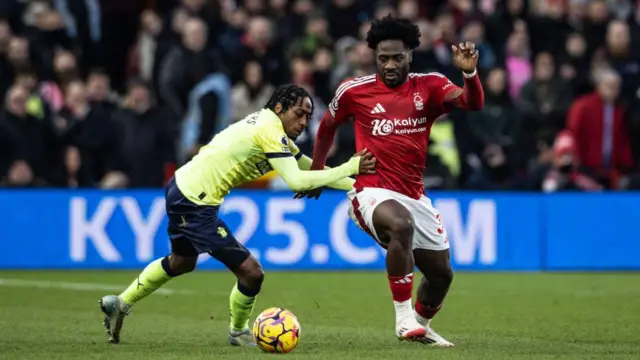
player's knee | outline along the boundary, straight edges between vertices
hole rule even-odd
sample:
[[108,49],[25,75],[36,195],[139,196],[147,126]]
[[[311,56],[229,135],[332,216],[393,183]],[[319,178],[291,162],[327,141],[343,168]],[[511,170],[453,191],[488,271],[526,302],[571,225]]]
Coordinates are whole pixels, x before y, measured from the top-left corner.
[[387,234],[391,241],[396,241],[404,247],[411,247],[411,245],[414,229],[413,221],[409,218],[403,217],[397,217],[389,222]]
[[197,257],[189,257],[177,256],[173,254],[169,256],[169,263],[171,270],[175,276],[177,276],[191,272],[195,269],[197,261]]
[[445,287],[448,288],[451,284],[453,280],[454,274],[452,269],[450,266],[446,266],[448,267],[443,268],[436,272],[434,280],[438,282],[441,287]]
[[264,272],[262,268],[259,263],[253,262],[250,266],[246,266],[237,274],[242,283],[243,283],[248,287],[252,289],[260,289],[264,280]]
[[264,272],[262,268],[258,265],[259,266],[255,267],[248,272],[246,276],[246,281],[248,285],[252,288],[257,289],[261,288],[262,284],[264,280]]
[[449,266],[445,273],[443,279],[447,285],[448,286],[453,282],[454,274],[452,269],[450,268]]

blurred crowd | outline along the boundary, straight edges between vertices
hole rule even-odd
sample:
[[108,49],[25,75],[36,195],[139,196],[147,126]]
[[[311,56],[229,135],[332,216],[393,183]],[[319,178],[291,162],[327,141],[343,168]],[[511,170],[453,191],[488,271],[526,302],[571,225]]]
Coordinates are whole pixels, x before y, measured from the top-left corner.
[[[277,85],[292,82],[306,87],[314,98],[316,110],[307,131],[296,141],[304,153],[311,154],[318,124],[339,83],[348,78],[372,73],[376,71],[373,54],[364,41],[371,20],[392,13],[414,20],[421,30],[421,44],[413,53],[412,72],[440,72],[462,85],[462,75],[452,66],[450,45],[463,40],[475,42],[480,52],[479,69],[487,96],[484,110],[471,113],[456,110],[433,124],[424,184],[430,189],[523,190],[531,191],[640,189],[640,1],[636,0],[237,0],[4,0],[0,2],[0,95],[4,102],[0,116],[0,185],[19,187],[159,187],[211,137],[230,124],[261,108]],[[352,156],[355,146],[353,127],[343,125],[338,134],[328,165],[340,164]]]

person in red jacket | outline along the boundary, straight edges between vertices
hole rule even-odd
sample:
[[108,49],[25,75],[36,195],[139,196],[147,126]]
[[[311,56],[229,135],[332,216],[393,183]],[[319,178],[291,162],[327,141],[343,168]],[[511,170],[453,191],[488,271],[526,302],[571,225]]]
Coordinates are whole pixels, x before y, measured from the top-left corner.
[[599,182],[608,188],[615,188],[618,176],[627,172],[634,166],[630,142],[624,120],[625,110],[618,102],[621,83],[621,78],[614,70],[604,69],[596,76],[596,91],[575,100],[570,109],[567,116],[567,127],[575,138],[578,156],[583,166],[590,170]]

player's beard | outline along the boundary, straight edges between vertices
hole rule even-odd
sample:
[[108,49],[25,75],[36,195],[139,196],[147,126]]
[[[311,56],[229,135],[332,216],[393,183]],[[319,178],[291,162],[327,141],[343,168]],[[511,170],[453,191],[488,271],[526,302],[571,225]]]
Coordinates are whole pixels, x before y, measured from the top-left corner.
[[396,75],[394,78],[390,79],[387,78],[385,74],[389,72],[381,71],[380,75],[386,86],[392,88],[397,87],[401,85],[406,81],[408,73],[408,70],[404,69],[398,69],[391,72]]

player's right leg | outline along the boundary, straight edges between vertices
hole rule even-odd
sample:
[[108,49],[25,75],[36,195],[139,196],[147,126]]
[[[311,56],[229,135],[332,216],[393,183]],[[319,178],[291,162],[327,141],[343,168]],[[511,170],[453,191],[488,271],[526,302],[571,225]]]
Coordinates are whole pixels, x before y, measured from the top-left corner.
[[351,200],[350,214],[357,224],[383,246],[387,249],[386,264],[389,283],[393,298],[396,315],[396,337],[405,340],[420,340],[426,333],[425,328],[418,323],[413,313],[412,299],[414,262],[412,250],[413,226],[413,220],[411,214],[401,203],[394,199],[393,193],[383,189],[365,189],[357,194],[350,192],[348,196]]
[[396,312],[396,336],[402,339],[415,340],[425,335],[426,331],[416,320],[413,313],[412,300],[414,260],[412,250],[413,226],[413,219],[408,210],[396,200],[386,200],[378,205],[373,212],[372,222],[376,235],[381,242],[387,244],[386,264],[389,283],[393,298]]

